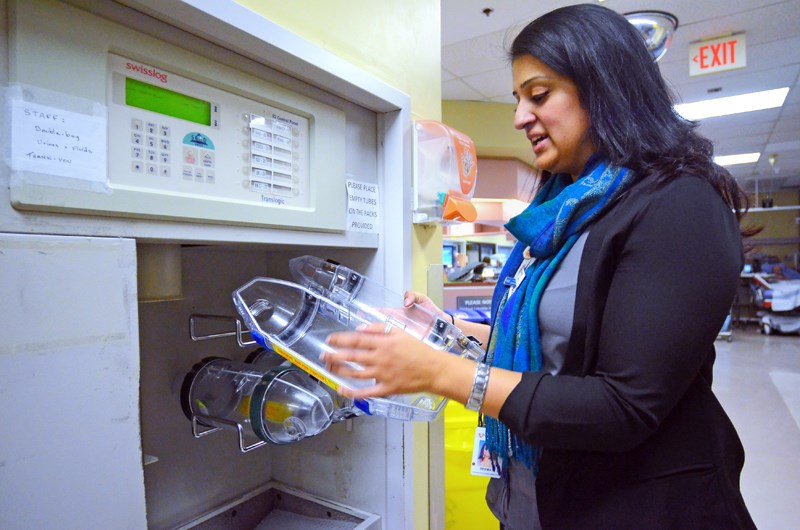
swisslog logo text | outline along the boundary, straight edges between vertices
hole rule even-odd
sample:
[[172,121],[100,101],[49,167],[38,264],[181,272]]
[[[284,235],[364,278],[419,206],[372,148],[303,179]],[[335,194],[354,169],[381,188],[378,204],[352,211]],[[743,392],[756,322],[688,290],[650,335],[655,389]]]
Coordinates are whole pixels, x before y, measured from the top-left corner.
[[159,80],[163,83],[167,83],[167,74],[158,71],[152,68],[149,68],[139,64],[135,64],[128,62],[125,64],[125,68]]

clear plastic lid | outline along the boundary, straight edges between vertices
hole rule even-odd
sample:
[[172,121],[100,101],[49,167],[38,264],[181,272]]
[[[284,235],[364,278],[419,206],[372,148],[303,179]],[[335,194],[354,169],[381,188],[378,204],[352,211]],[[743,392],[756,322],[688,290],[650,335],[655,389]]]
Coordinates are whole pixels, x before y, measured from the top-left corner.
[[253,429],[262,439],[278,444],[283,444],[297,441],[324,431],[330,425],[334,409],[334,403],[329,393],[320,385],[314,382],[304,373],[296,368],[271,369],[254,390],[250,410],[250,418]]
[[299,284],[348,308],[365,321],[379,321],[402,329],[436,349],[447,351],[472,360],[481,360],[485,352],[476,341],[465,335],[456,327],[446,320],[417,304],[405,308],[403,304],[403,295],[389,290],[345,266],[313,256],[306,255],[290,260],[290,271]]
[[[273,350],[266,348],[260,348],[247,356],[246,363],[250,364],[265,372],[271,370],[293,366],[291,362]],[[364,414],[363,411],[355,406],[352,399],[339,394],[329,386],[317,382],[316,384],[329,393],[334,405],[334,410],[330,420],[335,423],[356,416]],[[304,374],[304,378],[311,379],[310,374]]]
[[327,390],[307,374],[295,367],[279,365],[264,371],[251,363],[244,363],[222,358],[208,358],[197,364],[185,376],[181,394],[182,408],[189,419],[195,418],[203,425],[238,430],[245,436],[254,436],[263,441],[278,444],[294,442],[319,433],[326,429],[331,423],[336,411],[334,400]]
[[[290,261],[290,268],[300,284],[272,278],[256,278],[232,293],[234,304],[254,338],[263,346],[272,349],[333,389],[371,387],[375,381],[341,377],[328,371],[319,357],[323,351],[333,351],[324,341],[333,332],[352,331],[362,325],[376,322],[400,328],[437,349],[449,351],[474,360],[482,358],[484,352],[480,347],[448,322],[418,305],[403,309],[402,296],[372,282],[349,268],[311,256],[304,256]],[[400,420],[429,421],[435,419],[445,404],[445,398],[427,393],[415,393],[355,401],[355,405],[365,412]]]
[[[336,390],[341,387],[356,388],[374,385],[374,380],[363,380],[341,377],[328,371],[319,357],[323,351],[334,351],[324,341],[332,332],[351,331],[362,325],[377,321],[369,315],[362,315],[302,286],[281,280],[269,278],[256,278],[233,293],[234,304],[257,342],[266,347],[270,347],[312,376]],[[444,398],[424,393],[418,393],[355,401],[355,405],[368,414],[380,415],[395,419],[418,421],[433,421],[444,405]]]

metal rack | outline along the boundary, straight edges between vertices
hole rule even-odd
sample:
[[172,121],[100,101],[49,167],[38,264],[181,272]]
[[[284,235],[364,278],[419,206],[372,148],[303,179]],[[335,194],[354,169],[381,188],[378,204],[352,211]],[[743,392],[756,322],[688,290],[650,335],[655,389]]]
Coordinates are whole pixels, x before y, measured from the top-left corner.
[[[242,337],[246,334],[252,335],[250,331],[243,329],[242,322],[237,318],[226,316],[203,314],[191,314],[189,317],[189,330],[191,340],[195,342],[228,337],[235,336],[237,340],[238,345],[243,348],[249,346],[257,344],[255,340],[244,341]],[[198,335],[195,330],[195,324],[196,320],[209,320],[227,322],[232,322],[235,326],[235,330],[230,332],[214,333],[203,335]]]
[[[243,348],[257,344],[256,340],[244,340],[243,335],[249,335],[251,331],[243,329],[242,322],[237,318],[219,315],[201,314],[190,314],[189,319],[189,333],[191,340],[195,342],[236,336],[238,346]],[[238,434],[240,451],[245,453],[268,444],[262,440],[252,444],[246,444],[242,425],[236,422],[214,416],[206,416],[207,419],[234,427]],[[220,333],[198,334],[196,330],[196,322],[204,320],[222,322],[229,322],[235,324],[235,330]],[[200,438],[221,430],[221,427],[211,427],[202,423],[194,413],[191,418],[192,426],[192,433],[195,438]],[[209,427],[203,431],[201,427]]]

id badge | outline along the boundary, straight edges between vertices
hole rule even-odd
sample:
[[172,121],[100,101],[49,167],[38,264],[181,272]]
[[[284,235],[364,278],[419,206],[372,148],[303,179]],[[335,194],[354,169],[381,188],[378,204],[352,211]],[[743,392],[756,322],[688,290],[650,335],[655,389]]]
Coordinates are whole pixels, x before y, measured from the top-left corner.
[[506,278],[505,282],[505,286],[509,288],[508,293],[509,298],[516,289],[522,282],[524,280],[527,268],[534,262],[534,258],[526,258],[520,265],[517,270],[513,278]]
[[473,448],[471,466],[471,475],[484,476],[495,478],[500,478],[499,470],[492,461],[486,443],[486,438],[485,427],[477,427],[476,430]]

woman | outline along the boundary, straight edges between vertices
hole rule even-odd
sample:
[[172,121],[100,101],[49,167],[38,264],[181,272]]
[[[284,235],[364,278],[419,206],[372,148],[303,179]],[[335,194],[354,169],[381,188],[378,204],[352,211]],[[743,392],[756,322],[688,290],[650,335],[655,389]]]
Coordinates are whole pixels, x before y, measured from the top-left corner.
[[[343,376],[376,379],[376,385],[349,393],[357,398],[427,390],[461,402],[485,415],[489,449],[502,468],[502,478],[491,480],[486,500],[505,528],[755,528],[738,489],[744,454],[735,430],[711,390],[715,340],[733,300],[743,260],[738,218],[748,205],[745,196],[727,171],[713,163],[711,143],[694,132],[695,125],[674,113],[670,95],[638,32],[621,16],[608,9],[588,4],[560,8],[533,21],[515,38],[510,51],[516,107],[514,125],[527,135],[545,180],[530,206],[506,225],[518,241],[501,274],[494,296],[492,328],[459,320],[454,323],[488,345],[485,363],[474,363],[427,347],[401,331],[372,326],[362,332],[331,335],[329,342],[338,352],[325,357],[330,368]],[[426,296],[408,292],[406,304],[419,303],[442,314]],[[361,363],[363,371],[350,370],[343,361]]]
[[487,471],[495,471],[495,466],[491,454],[487,445],[485,442],[482,442],[479,447],[477,464],[479,469]]

